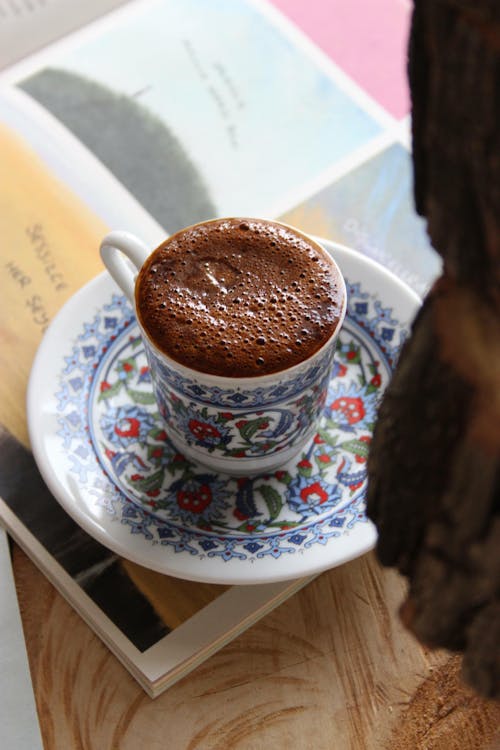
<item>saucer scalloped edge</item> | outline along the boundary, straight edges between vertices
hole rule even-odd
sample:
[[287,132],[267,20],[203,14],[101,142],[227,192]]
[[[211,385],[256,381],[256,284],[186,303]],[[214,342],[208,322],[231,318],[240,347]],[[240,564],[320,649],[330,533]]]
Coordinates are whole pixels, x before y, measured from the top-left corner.
[[[69,515],[90,534],[118,554],[159,572],[192,580],[229,584],[267,583],[315,574],[361,555],[374,546],[377,533],[365,514],[366,462],[378,404],[419,305],[419,297],[383,267],[349,249],[321,240],[338,262],[345,276],[348,293],[348,313],[340,336],[326,404],[316,435],[297,458],[268,475],[240,479],[222,475],[187,460],[169,441],[153,397],[145,353],[131,307],[106,272],[87,284],[68,301],[49,327],[35,358],[28,388],[28,422],[34,457],[47,485]],[[268,437],[269,427],[262,419],[248,424],[241,413],[242,428]],[[224,426],[208,423],[195,426],[211,439]]]

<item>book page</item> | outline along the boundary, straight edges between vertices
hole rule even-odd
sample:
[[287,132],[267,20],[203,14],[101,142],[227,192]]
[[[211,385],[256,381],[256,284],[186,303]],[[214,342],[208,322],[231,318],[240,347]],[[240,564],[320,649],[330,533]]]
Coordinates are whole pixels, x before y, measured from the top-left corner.
[[1,70],[98,17],[99,17],[128,0],[87,0],[83,2],[76,2],[69,0],[0,0],[0,70]]
[[29,74],[26,69],[18,86],[58,119],[118,178],[156,220],[170,233],[197,221],[220,215],[275,216],[290,203],[289,192],[303,194],[306,185],[324,170],[358,149],[382,131],[377,111],[365,111],[339,81],[319,66],[307,51],[252,2],[186,0],[182,4],[168,1],[133,4],[113,16],[113,25],[99,22],[87,36],[75,35],[71,43],[55,49],[39,60],[41,67]]
[[[279,218],[303,230],[350,246],[388,267],[422,295],[439,272],[440,261],[429,242],[423,221],[414,213],[407,94],[401,58],[410,13],[398,0],[376,0],[371,14],[360,13],[360,2],[342,4],[342,13],[327,8],[322,0],[315,0],[305,14],[300,3],[257,0],[203,2],[199,0],[148,0],[130,4],[9,71],[7,80],[45,110],[88,149],[154,219],[170,233],[198,221],[220,216],[260,216]],[[349,49],[338,42],[344,36],[352,41],[361,60],[365,46],[375,52],[358,67]],[[383,47],[386,38],[395,40],[388,48]],[[335,44],[328,41],[335,27]],[[380,27],[374,32],[374,15]]]
[[[3,343],[0,355],[0,422],[23,444],[28,445],[25,406],[25,394],[28,377],[37,347],[52,317],[77,288],[102,270],[98,249],[99,240],[106,233],[106,226],[73,197],[70,192],[63,189],[32,151],[26,148],[18,136],[0,124],[0,235],[2,239],[2,251],[0,268],[0,292],[3,304],[0,322],[0,339]],[[81,259],[77,266],[74,261],[74,254]]]
[[0,123],[0,235],[3,241],[0,268],[0,291],[4,307],[0,321],[0,497],[16,515],[16,535],[31,554],[33,545],[25,542],[25,529],[33,535],[51,557],[51,573],[57,580],[68,574],[80,590],[71,601],[80,610],[86,595],[103,611],[104,638],[109,641],[112,630],[106,623],[106,616],[131,644],[131,653],[141,653],[157,643],[167,634],[226,591],[227,587],[192,583],[164,576],[122,559],[90,537],[65,512],[43,484],[28,446],[25,404],[25,392],[32,361],[38,345],[51,320],[63,304],[83,283],[103,270],[97,246],[107,230],[106,225],[60,183],[19,136]]

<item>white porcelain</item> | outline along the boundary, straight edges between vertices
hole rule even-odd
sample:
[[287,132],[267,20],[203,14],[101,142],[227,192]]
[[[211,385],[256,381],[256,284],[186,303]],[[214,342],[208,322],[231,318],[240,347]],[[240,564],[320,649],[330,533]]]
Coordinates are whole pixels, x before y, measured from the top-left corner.
[[[203,463],[214,470],[235,476],[252,475],[275,469],[295,457],[312,436],[323,409],[334,359],[337,338],[344,319],[346,307],[346,292],[341,273],[337,266],[343,304],[335,331],[318,351],[299,364],[279,372],[255,377],[222,377],[199,372],[177,362],[158,349],[138,322],[151,372],[153,390],[170,439],[179,450],[192,460]],[[139,271],[150,252],[142,242],[129,233],[117,231],[107,235],[101,245],[101,255],[105,266],[131,302],[135,307],[135,282]],[[323,253],[321,245],[310,240]]]
[[357,253],[323,240],[322,244],[333,251],[347,282],[349,302],[325,407],[316,432],[298,456],[271,472],[255,477],[228,477],[185,457],[167,440],[151,387],[149,367],[132,308],[106,272],[79,290],[56,316],[43,339],[33,365],[28,392],[28,425],[34,456],[47,485],[66,511],[90,534],[118,554],[159,572],[187,579],[226,584],[251,584],[277,581],[315,574],[361,555],[373,547],[377,532],[365,516],[366,460],[377,404],[419,304],[419,298],[391,273]]

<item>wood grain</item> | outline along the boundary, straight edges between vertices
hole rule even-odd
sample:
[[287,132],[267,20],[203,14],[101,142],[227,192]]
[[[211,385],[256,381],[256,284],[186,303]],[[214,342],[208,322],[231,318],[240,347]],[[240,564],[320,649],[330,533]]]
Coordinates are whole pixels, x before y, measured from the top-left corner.
[[500,748],[500,705],[475,698],[459,681],[459,657],[427,652],[402,628],[396,613],[404,592],[404,582],[396,574],[381,570],[371,554],[327,572],[154,701],[148,698],[112,655],[18,548],[13,551],[16,577],[38,707],[46,750],[135,750],[139,747],[199,750],[256,750],[265,746],[349,750],[440,750],[466,747],[470,750]]

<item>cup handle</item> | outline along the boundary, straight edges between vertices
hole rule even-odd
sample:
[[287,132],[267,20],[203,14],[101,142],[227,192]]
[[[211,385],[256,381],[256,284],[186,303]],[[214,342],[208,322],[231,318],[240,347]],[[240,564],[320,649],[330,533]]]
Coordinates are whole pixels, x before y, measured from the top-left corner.
[[120,287],[135,308],[134,296],[135,282],[138,272],[151,252],[144,243],[129,232],[121,231],[113,231],[105,236],[100,246],[100,253],[103,262],[112,277]]

